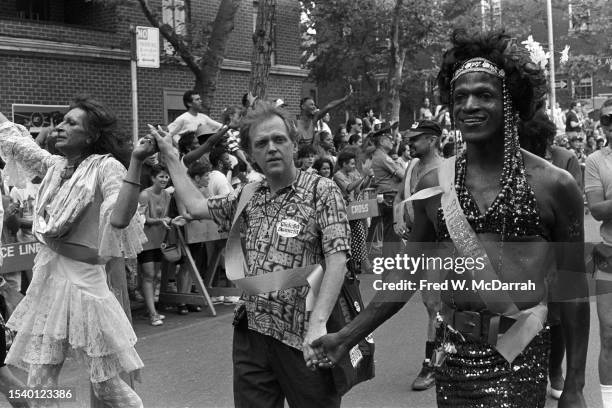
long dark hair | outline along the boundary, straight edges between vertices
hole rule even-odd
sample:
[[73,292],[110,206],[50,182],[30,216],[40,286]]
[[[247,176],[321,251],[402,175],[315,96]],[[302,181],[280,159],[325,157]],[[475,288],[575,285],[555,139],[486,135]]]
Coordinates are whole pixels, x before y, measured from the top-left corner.
[[84,111],[86,116],[84,127],[89,134],[95,137],[93,145],[93,154],[111,154],[126,167],[128,166],[132,147],[130,136],[120,131],[117,117],[111,109],[98,101],[86,95],[78,95],[70,105],[70,109],[78,108]]

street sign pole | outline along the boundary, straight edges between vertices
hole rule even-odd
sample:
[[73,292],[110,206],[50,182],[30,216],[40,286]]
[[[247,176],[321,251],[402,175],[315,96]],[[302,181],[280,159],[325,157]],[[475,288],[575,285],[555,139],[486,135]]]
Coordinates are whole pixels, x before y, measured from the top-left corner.
[[136,29],[134,25],[130,25],[131,53],[130,63],[131,75],[131,88],[132,110],[132,131],[133,143],[135,147],[138,139],[138,101],[137,78],[137,48]]
[[551,0],[547,0],[547,14],[548,34],[548,38],[550,58],[549,64],[550,68],[550,105],[551,119],[553,119],[556,105],[555,73],[554,52],[553,29],[552,9]]

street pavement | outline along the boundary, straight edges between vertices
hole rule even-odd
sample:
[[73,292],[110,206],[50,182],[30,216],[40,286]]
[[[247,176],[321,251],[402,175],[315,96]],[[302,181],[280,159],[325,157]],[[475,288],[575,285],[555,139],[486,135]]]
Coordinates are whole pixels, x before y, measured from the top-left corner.
[[[163,326],[155,327],[148,325],[148,321],[135,315],[134,326],[139,339],[137,349],[145,364],[141,383],[136,383],[136,390],[142,398],[145,407],[158,408],[198,408],[233,407],[231,346],[232,340],[232,306],[217,306],[218,315],[212,318],[208,311],[181,316],[169,311],[165,313],[167,317]],[[376,346],[376,376],[373,380],[359,385],[348,393],[343,400],[342,407],[385,407],[436,408],[435,389],[418,392],[410,391],[410,385],[421,367],[427,323],[425,309],[418,294],[402,310],[378,329],[374,335]],[[585,397],[590,408],[601,408],[597,362],[599,347],[598,327],[595,304],[591,301],[591,327],[586,375]],[[76,386],[77,401],[63,404],[66,407],[90,407],[90,397],[86,371],[73,361],[67,361],[60,379],[60,384]],[[588,215],[585,221],[586,241],[598,242],[598,224]],[[360,279],[365,303],[374,295],[372,285],[375,275],[365,275]],[[556,407],[556,402],[549,397],[546,407]],[[0,401],[0,407],[8,407],[7,401]],[[23,374],[18,372],[19,377],[24,378]]]

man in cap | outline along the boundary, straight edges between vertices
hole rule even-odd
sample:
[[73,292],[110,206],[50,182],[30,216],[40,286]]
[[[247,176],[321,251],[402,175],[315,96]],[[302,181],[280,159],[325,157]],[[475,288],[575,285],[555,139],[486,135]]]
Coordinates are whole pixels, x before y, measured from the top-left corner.
[[[411,128],[405,132],[404,137],[409,146],[412,159],[405,173],[403,182],[394,202],[394,230],[401,237],[407,240],[411,240],[410,233],[414,219],[414,211],[412,202],[403,202],[423,187],[418,184],[422,179],[432,172],[436,172],[442,160],[439,153],[440,141],[442,130],[437,122],[430,120],[423,120],[413,124]],[[440,309],[440,291],[424,289],[421,293],[423,302],[427,310],[429,319],[425,356],[422,369],[412,384],[412,390],[427,390],[435,384],[435,374],[430,362],[435,346],[435,318]],[[433,275],[439,271],[430,271],[430,280],[434,280]]]
[[221,123],[215,121],[205,114],[201,113],[202,107],[202,100],[200,95],[196,91],[190,90],[183,95],[183,102],[187,110],[186,112],[182,114],[174,121],[168,125],[168,129],[173,138],[173,142],[177,145],[181,133],[191,131],[196,132],[196,135],[208,135],[213,134],[221,127]]

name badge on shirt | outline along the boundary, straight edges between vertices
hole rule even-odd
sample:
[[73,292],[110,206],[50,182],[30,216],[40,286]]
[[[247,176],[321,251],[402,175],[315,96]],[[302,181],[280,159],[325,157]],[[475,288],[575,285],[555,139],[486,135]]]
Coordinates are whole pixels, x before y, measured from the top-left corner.
[[291,238],[296,237],[299,233],[301,229],[300,224],[296,221],[291,219],[285,219],[280,221],[277,225],[276,229],[278,235],[287,238]]

